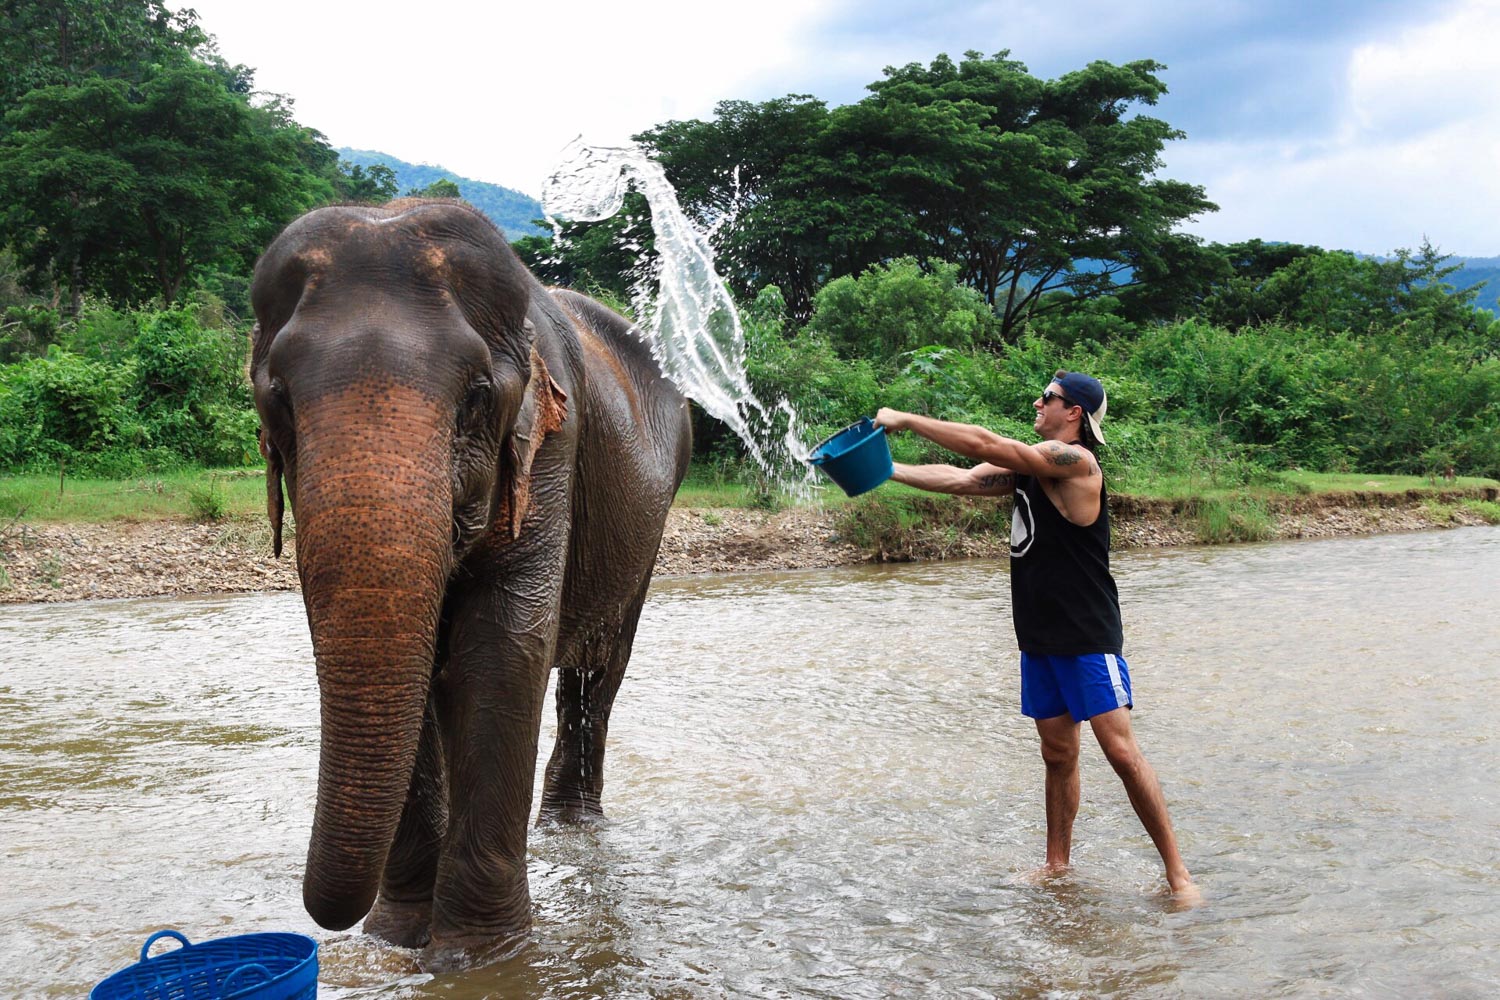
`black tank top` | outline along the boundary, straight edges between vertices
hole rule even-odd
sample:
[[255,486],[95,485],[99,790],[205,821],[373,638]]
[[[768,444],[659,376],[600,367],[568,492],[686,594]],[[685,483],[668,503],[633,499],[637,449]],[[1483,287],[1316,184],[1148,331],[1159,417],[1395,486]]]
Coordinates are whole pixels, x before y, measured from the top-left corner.
[[1020,650],[1049,655],[1080,655],[1090,653],[1123,654],[1123,633],[1116,585],[1109,571],[1110,530],[1106,491],[1101,481],[1099,517],[1089,527],[1076,526],[1061,515],[1044,491],[1039,478],[1017,474],[1012,523],[1010,569],[1014,623]]

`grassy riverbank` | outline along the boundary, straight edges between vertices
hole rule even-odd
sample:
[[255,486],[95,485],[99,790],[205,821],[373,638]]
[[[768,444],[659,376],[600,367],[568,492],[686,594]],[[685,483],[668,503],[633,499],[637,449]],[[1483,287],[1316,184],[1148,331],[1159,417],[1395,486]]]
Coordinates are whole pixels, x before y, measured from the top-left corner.
[[[1476,477],[1437,478],[1401,475],[1293,472],[1268,474],[1255,483],[1229,486],[1183,480],[1135,484],[1135,489],[1113,491],[1125,511],[1162,507],[1201,523],[1198,541],[1207,543],[1265,538],[1258,527],[1273,511],[1312,506],[1330,500],[1345,505],[1390,506],[1389,498],[1418,499],[1435,510],[1464,509],[1491,523],[1500,523],[1500,481]],[[93,524],[159,521],[193,523],[249,521],[264,516],[267,489],[261,469],[186,470],[123,480],[76,479],[49,475],[0,476],[0,523]],[[866,531],[913,529],[928,527],[991,529],[995,510],[1005,505],[937,496],[892,483],[852,501],[830,486],[809,498],[763,489],[707,468],[695,467],[679,492],[675,507],[687,510],[780,510],[813,504],[850,518],[871,522]]]
[[[296,526],[287,522],[287,554],[272,559],[264,502],[264,481],[257,472],[207,472],[134,481],[67,481],[59,493],[55,481],[0,479],[0,604],[297,589]],[[852,501],[836,493],[798,504],[736,484],[693,480],[668,515],[657,559],[656,576],[818,568],[912,559],[1004,558],[1010,543],[1009,504],[996,501],[935,496],[889,485]],[[1110,505],[1116,548],[1127,549],[1277,538],[1317,538],[1500,523],[1499,485],[1488,480],[1435,484],[1409,478],[1375,477],[1329,481],[1323,490],[1159,496],[1115,495]]]
[[[258,470],[217,470],[117,481],[0,476],[0,603],[296,589],[295,525],[287,522],[287,552],[280,560],[271,557],[263,477]],[[762,491],[705,470],[696,470],[669,514],[656,567],[658,576],[744,571],[807,569],[871,562],[989,557],[1002,559],[1008,550],[1009,504],[992,500],[935,496],[892,484],[852,500],[830,489],[807,501]],[[1500,482],[1478,479],[1431,482],[1415,476],[1307,476],[1299,474],[1247,487],[1114,494],[1111,504],[1114,543],[1120,549],[1286,538],[1312,538],[1500,523]]]

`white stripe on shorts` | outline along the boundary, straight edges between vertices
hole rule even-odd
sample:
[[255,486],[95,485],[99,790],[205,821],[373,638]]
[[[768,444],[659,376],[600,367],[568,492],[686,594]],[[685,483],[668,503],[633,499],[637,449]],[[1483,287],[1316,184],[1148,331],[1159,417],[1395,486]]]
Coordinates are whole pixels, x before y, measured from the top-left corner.
[[1126,694],[1121,676],[1117,657],[1113,654],[1105,653],[1105,658],[1117,701],[1117,707],[1126,707],[1129,703],[1129,699]]

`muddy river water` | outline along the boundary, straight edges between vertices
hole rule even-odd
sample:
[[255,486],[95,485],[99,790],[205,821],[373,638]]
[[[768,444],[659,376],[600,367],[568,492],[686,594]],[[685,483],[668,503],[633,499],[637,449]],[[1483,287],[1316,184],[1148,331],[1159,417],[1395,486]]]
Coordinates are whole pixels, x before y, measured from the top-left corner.
[[530,864],[536,932],[515,957],[461,974],[425,975],[411,953],[313,925],[300,906],[300,871],[312,809],[318,741],[315,682],[300,597],[288,594],[4,607],[0,632],[0,997],[76,997],[133,956],[152,930],[176,926],[194,939],[263,930],[299,930],[321,940],[323,998],[652,997],[1487,997],[1500,994],[1500,597],[1500,528],[1117,555],[1140,739],[1165,787],[1185,857],[1208,897],[1204,907],[1180,912],[1165,899],[1158,861],[1112,772],[1086,736],[1073,872],[1049,883],[1027,878],[1043,850],[1042,771],[1031,726],[1020,715],[1005,565],[983,562],[657,581],[613,719],[605,827],[534,833]]

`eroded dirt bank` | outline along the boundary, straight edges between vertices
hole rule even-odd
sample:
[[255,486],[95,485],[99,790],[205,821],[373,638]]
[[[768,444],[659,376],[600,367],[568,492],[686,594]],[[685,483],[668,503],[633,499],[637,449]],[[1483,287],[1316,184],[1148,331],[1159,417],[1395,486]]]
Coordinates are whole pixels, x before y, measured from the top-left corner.
[[[290,545],[279,561],[270,555],[269,533],[258,524],[191,524],[176,522],[93,525],[30,525],[23,522],[8,526],[0,540],[0,604],[203,593],[291,590],[299,585]],[[820,506],[769,512],[732,509],[675,509],[671,512],[656,570],[658,575],[820,568],[881,559],[945,559],[1001,556],[1006,552],[1007,537],[992,530],[935,529],[911,534],[893,549],[859,546],[843,536],[838,513]],[[1336,494],[1282,499],[1270,513],[1274,538],[1312,538],[1441,528],[1484,523],[1480,516],[1451,505],[1462,499],[1496,499],[1493,490],[1437,494]],[[1192,513],[1179,504],[1115,496],[1112,501],[1116,549],[1197,544]]]

